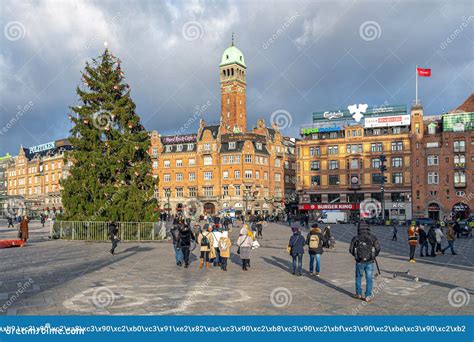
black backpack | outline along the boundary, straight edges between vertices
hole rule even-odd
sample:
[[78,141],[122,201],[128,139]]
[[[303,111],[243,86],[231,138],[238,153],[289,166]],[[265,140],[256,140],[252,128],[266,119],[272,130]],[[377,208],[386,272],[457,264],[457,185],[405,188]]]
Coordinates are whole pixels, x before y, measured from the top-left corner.
[[430,229],[428,233],[428,241],[431,243],[436,243],[436,234],[434,229]]
[[207,236],[207,235],[202,234],[201,242],[201,246],[208,246],[209,248],[210,244],[209,240]]
[[355,245],[355,252],[354,250],[355,257],[357,262],[362,262],[373,261],[375,257],[375,249],[373,241],[369,235],[363,235],[359,237]]

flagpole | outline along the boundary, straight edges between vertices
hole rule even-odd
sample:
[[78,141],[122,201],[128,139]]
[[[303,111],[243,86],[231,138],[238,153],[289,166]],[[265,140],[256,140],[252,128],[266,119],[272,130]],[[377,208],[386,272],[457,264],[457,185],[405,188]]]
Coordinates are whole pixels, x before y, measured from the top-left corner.
[[418,67],[416,64],[416,93],[415,104],[418,105]]

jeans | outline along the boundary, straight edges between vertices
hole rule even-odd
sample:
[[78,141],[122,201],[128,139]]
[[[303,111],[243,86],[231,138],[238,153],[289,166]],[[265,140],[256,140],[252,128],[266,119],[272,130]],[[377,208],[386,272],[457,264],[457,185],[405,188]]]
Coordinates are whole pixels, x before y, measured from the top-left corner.
[[222,270],[226,270],[227,268],[227,264],[228,258],[226,257],[222,257],[221,260],[221,268]]
[[448,246],[443,249],[442,248],[442,253],[444,253],[447,249],[451,249],[451,253],[454,254],[456,254],[454,250],[454,241],[452,241],[448,240]]
[[216,266],[221,262],[220,253],[220,252],[219,248],[215,247],[215,252],[216,256],[213,261],[213,265]]
[[183,257],[185,265],[189,265],[190,247],[188,246],[181,246],[181,250]]
[[441,242],[438,243],[437,241],[436,246],[436,252],[441,252],[442,250],[441,246]]
[[[298,273],[302,274],[302,264],[303,254],[295,254],[297,255],[292,255],[293,259],[293,273],[296,273],[296,269],[298,266]],[[298,264],[297,266],[297,262],[298,260]]]
[[316,258],[316,272],[319,273],[320,271],[320,262],[321,254],[310,254],[310,262],[309,269],[310,273],[313,273],[314,269],[314,261]]
[[421,250],[420,248],[420,256],[424,255],[423,254],[423,252],[425,249],[425,253],[428,257],[428,241],[424,241],[420,246]]
[[205,262],[209,262],[209,253],[211,252],[207,251],[201,251],[200,256],[201,259],[204,259]]
[[366,282],[366,286],[365,297],[370,297],[372,294],[373,279],[372,279],[374,267],[374,262],[357,262],[355,269],[355,277],[356,295],[362,295],[362,279],[364,272],[365,274]]
[[416,249],[416,245],[410,245],[409,259],[412,260],[414,259],[414,257]]
[[116,247],[117,247],[119,240],[120,239],[112,238],[112,246],[111,251],[113,255],[114,252]]
[[431,247],[431,256],[435,256],[435,249],[436,243],[430,243]]
[[175,245],[173,245],[175,253],[175,259],[177,264],[181,263],[183,259],[183,254],[182,250]]

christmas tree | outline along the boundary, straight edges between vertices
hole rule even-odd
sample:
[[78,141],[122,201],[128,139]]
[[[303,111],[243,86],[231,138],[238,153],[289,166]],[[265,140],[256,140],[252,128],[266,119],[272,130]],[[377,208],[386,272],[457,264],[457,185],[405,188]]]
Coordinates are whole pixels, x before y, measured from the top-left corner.
[[147,152],[150,144],[150,139],[135,111],[136,106],[131,98],[129,85],[125,83],[119,60],[106,49],[100,57],[87,63],[82,76],[83,86],[78,86],[76,90],[80,104],[70,107],[75,114],[68,116],[74,125],[70,132],[70,141],[74,149],[67,153],[65,159],[70,165],[69,176],[62,181],[62,202],[65,209],[64,219],[84,221],[155,221],[157,203],[153,195],[157,182],[152,176],[151,158]]

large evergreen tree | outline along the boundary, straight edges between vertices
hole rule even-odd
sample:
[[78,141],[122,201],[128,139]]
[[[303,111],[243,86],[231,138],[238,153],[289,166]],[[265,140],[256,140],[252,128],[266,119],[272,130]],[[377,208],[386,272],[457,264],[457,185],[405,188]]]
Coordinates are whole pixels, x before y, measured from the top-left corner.
[[66,161],[71,162],[70,175],[62,181],[62,200],[65,211],[65,219],[73,220],[100,221],[110,220],[119,221],[152,221],[155,217],[156,200],[153,196],[156,183],[152,176],[152,166],[148,152],[150,140],[135,111],[136,107],[130,96],[130,87],[125,83],[119,60],[106,49],[100,57],[87,63],[82,76],[83,86],[78,86],[76,91],[79,98],[79,104],[70,108],[75,114],[69,116],[74,124],[69,138],[74,150],[66,154]]

